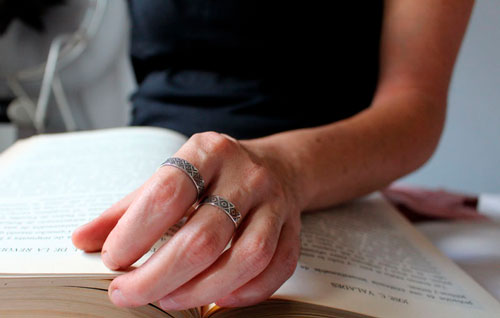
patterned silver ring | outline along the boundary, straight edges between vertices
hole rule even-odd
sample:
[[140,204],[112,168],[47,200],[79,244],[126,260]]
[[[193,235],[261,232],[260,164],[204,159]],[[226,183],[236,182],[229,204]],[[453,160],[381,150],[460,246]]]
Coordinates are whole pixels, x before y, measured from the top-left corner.
[[175,167],[183,171],[191,180],[195,186],[197,191],[197,199],[199,199],[203,192],[205,187],[203,178],[196,167],[187,161],[181,158],[175,157],[170,157],[163,162],[160,167],[166,166],[170,166]]
[[202,200],[198,207],[205,204],[212,205],[218,208],[224,212],[231,220],[236,228],[238,227],[242,220],[240,212],[238,212],[234,204],[227,200],[222,197],[215,195],[211,195]]

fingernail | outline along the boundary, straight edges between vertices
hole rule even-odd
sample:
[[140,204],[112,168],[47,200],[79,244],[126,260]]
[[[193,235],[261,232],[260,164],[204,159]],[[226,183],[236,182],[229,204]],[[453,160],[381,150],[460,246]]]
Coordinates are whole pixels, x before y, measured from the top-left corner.
[[164,298],[159,301],[159,303],[161,308],[165,310],[178,310],[183,309],[182,307],[171,298]]
[[119,289],[114,289],[111,293],[111,300],[113,303],[114,304],[121,307],[126,306],[127,306],[127,301]]
[[102,251],[101,256],[103,262],[109,269],[113,270],[117,270],[120,268],[111,258],[111,257],[107,251]]

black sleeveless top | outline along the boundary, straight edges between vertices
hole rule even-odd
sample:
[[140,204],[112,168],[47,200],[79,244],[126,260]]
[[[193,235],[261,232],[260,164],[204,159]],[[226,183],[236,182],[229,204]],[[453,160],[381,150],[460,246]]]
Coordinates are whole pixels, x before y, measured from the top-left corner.
[[382,0],[365,2],[347,1],[334,2],[328,1],[236,0],[129,0],[132,20],[132,60],[139,87],[133,98],[133,114],[132,125],[150,125],[171,128],[187,135],[202,131],[213,130],[229,134],[237,138],[252,138],[292,129],[322,125],[351,116],[370,105],[377,84],[379,57],[379,47],[383,7]]

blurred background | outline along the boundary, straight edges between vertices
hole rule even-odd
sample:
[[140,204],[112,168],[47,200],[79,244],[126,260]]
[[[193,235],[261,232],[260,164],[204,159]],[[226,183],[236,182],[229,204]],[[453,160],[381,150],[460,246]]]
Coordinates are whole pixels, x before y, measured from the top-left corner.
[[[129,105],[129,96],[136,86],[128,56],[129,24],[127,6],[125,0],[51,0],[40,2],[34,2],[30,0],[4,0],[10,10],[0,10],[0,21],[9,24],[0,26],[0,64],[0,106],[0,120],[12,122],[12,126],[4,122],[0,131],[0,147],[4,147],[10,143],[13,136],[24,137],[33,133],[93,129],[123,126],[128,123]],[[9,21],[10,16],[18,17]],[[38,22],[36,16],[42,16]]]
[[486,192],[500,193],[500,8],[500,0],[476,0],[474,9],[455,69],[449,93],[449,99],[447,119],[445,128],[439,147],[431,160],[421,169],[404,179],[406,182],[434,187],[441,187],[475,193]]
[[[129,97],[136,87],[128,55],[129,22],[125,0],[53,0],[43,2],[54,5],[49,8],[38,8],[38,13],[44,13],[39,21],[33,20],[36,10],[27,13],[22,7],[31,0],[16,0],[18,10],[23,10],[22,20],[16,19],[7,24],[8,16],[17,12],[0,12],[0,67],[0,152],[16,139],[40,132],[105,128],[127,125],[129,118]],[[439,148],[432,159],[423,168],[401,180],[408,183],[435,188],[439,187],[469,193],[500,192],[500,78],[500,0],[478,0],[476,4],[457,62],[449,94],[449,105],[446,125]]]
[[[125,126],[129,123],[130,104],[129,99],[136,86],[128,54],[130,26],[126,0],[0,0],[0,152],[17,140],[38,133],[95,129]],[[401,180],[401,182],[433,189],[439,188],[469,194],[500,193],[500,18],[500,0],[477,0],[457,62],[450,87],[447,121],[439,147],[430,161],[422,168]],[[418,224],[418,229],[430,238],[434,244],[457,263],[500,300],[500,251],[497,245],[500,238],[500,223],[428,222]]]

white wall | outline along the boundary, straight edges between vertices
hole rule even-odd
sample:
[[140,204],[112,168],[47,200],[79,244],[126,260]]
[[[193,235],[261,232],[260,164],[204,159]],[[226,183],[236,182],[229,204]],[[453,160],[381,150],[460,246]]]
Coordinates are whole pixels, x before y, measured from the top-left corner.
[[447,121],[441,142],[433,158],[423,168],[402,180],[409,183],[433,187],[439,187],[473,193],[486,192],[500,193],[500,0],[477,0],[475,6],[471,20],[459,55],[450,89]]

